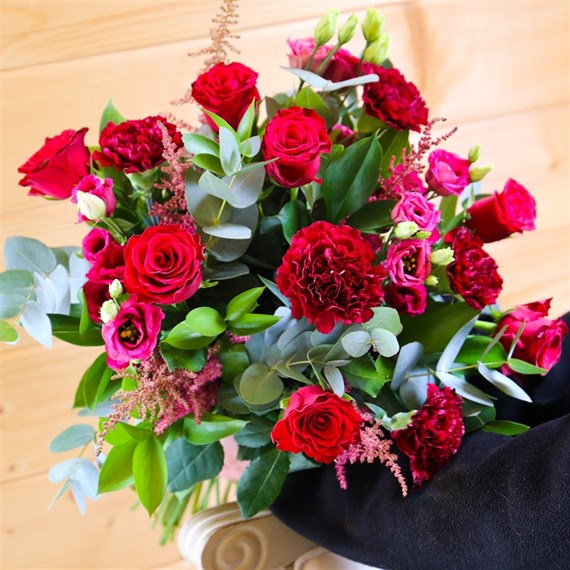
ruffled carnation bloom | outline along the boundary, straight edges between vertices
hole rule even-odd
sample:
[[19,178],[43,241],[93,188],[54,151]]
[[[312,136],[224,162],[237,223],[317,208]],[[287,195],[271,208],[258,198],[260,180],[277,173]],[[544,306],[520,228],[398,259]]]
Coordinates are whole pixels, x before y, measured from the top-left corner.
[[372,64],[367,64],[364,68],[364,73],[376,73],[379,77],[379,81],[365,85],[363,95],[364,109],[367,114],[377,118],[397,130],[409,130],[420,131],[422,125],[426,125],[428,121],[428,109],[416,86],[411,82],[407,81],[400,71],[394,68],[388,69]]
[[526,188],[514,180],[508,179],[502,192],[495,192],[490,196],[475,201],[468,210],[469,217],[466,223],[467,227],[473,230],[477,236],[487,243],[497,241],[505,238],[516,232],[535,230],[536,202]]
[[513,357],[544,369],[548,372],[560,359],[562,351],[562,342],[564,337],[568,332],[568,328],[565,322],[560,318],[553,320],[547,318],[550,307],[551,299],[548,299],[517,306],[511,311],[505,314],[500,320],[497,327],[497,331],[507,327],[500,340],[505,350],[509,350],[521,325],[524,323],[524,329],[515,346]]
[[104,324],[101,333],[104,341],[107,354],[107,364],[115,370],[127,367],[131,360],[145,360],[151,356],[156,346],[164,314],[160,308],[150,304],[139,302],[135,297],[131,297],[121,305],[116,317]]
[[427,307],[427,291],[424,285],[401,286],[391,283],[385,287],[386,301],[387,305],[395,309],[401,314],[412,316],[423,314]]
[[94,228],[87,234],[82,243],[84,258],[92,265],[91,269],[87,272],[87,279],[94,282],[101,283],[110,283],[115,279],[123,280],[125,269],[125,259],[124,246],[117,243],[108,231],[101,228]]
[[456,154],[439,149],[432,152],[428,158],[429,166],[425,176],[426,182],[431,190],[441,196],[456,195],[460,195],[463,191],[471,182],[469,172],[470,164],[469,160],[462,158]]
[[483,241],[473,234],[466,227],[460,227],[455,233],[454,237],[446,236],[446,241],[451,244],[456,259],[447,266],[447,272],[452,290],[461,295],[468,305],[478,310],[482,310],[486,306],[495,303],[502,289],[503,280],[497,271],[498,267],[495,261],[482,247]]
[[384,295],[382,283],[387,272],[379,265],[374,266],[375,254],[371,247],[361,236],[359,231],[347,226],[339,226],[320,220],[298,231],[294,236],[280,266],[277,271],[276,282],[281,292],[291,300],[292,317],[298,319],[305,316],[322,333],[329,333],[337,323],[349,324],[366,322],[373,316],[372,309],[381,303]]
[[129,293],[138,295],[139,299],[160,304],[178,303],[191,297],[198,289],[202,281],[202,272],[201,263],[204,259],[202,246],[198,235],[191,232],[179,225],[173,224],[148,227],[141,234],[130,238],[125,248],[125,288]]
[[405,429],[393,431],[392,436],[396,442],[399,449],[409,457],[414,486],[420,486],[449,462],[450,458],[456,453],[461,443],[465,430],[462,415],[462,399],[449,387],[438,388],[435,384],[428,384],[427,399],[420,409],[412,415],[412,421]]
[[305,386],[293,393],[287,405],[283,418],[276,423],[270,435],[278,450],[294,453],[304,452],[307,456],[320,463],[332,463],[341,453],[346,448],[360,437],[360,427],[363,421],[362,417],[351,403],[330,392],[326,392],[318,386]]
[[388,275],[394,284],[405,287],[421,285],[424,283],[431,270],[430,254],[431,250],[430,244],[424,240],[409,239],[391,244],[388,250],[385,265]]
[[321,162],[321,154],[328,152],[331,148],[331,141],[329,137],[324,119],[313,110],[294,106],[278,111],[268,124],[262,142],[262,149],[264,160],[271,160],[277,158],[277,160],[265,166],[267,172],[271,178],[284,188],[295,188],[314,181]]
[[[227,64],[220,62],[198,77],[192,84],[192,96],[200,106],[224,119],[232,128],[237,129],[241,119],[253,100],[259,101],[260,97],[256,85],[258,74],[250,68],[240,63],[235,62]],[[206,116],[206,120],[214,131],[218,132],[219,128],[210,117]]]
[[84,142],[84,138],[88,128],[83,128],[78,131],[69,129],[52,138],[46,138],[44,145],[17,170],[25,175],[18,184],[30,187],[28,195],[33,196],[42,196],[53,199],[66,199],[70,197],[73,187],[85,176],[89,174],[90,154]]
[[[93,175],[88,175],[79,181],[79,183],[72,189],[71,202],[77,204],[78,202],[78,191],[90,195],[102,201],[105,212],[105,217],[110,217],[114,212],[117,202],[116,198],[113,192],[113,180],[110,178],[102,179]],[[78,215],[77,222],[92,221],[92,218],[88,218],[79,210]]]
[[92,321],[97,323],[101,321],[100,314],[100,309],[104,302],[110,299],[109,284],[105,282],[101,282],[87,281],[83,286],[83,292],[87,306],[87,309],[89,317]]
[[158,123],[162,123],[166,128],[170,137],[178,149],[182,146],[182,137],[176,126],[170,123],[162,116],[150,116],[140,120],[128,120],[117,125],[111,122],[107,123],[100,134],[99,141],[101,149],[93,152],[93,158],[102,166],[112,166],[119,170],[128,173],[144,172],[152,169],[164,162],[164,156],[163,135]]
[[392,219],[395,224],[402,222],[415,222],[420,230],[432,232],[436,227],[440,220],[441,214],[439,210],[421,194],[417,192],[408,192],[403,195],[392,211],[391,215]]

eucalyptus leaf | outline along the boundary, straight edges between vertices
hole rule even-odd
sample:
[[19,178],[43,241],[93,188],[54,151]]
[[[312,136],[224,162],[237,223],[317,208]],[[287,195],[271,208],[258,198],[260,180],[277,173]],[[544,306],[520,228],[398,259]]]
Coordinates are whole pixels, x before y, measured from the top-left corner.
[[56,268],[57,262],[56,258],[51,249],[36,239],[21,237],[10,237],[6,239],[4,247],[6,268],[9,270],[24,270],[38,273],[44,276],[48,275]]
[[238,126],[237,131],[237,136],[240,141],[244,141],[248,139],[251,135],[252,130],[255,119],[256,111],[256,101],[257,100],[253,99],[250,104],[248,108],[242,117]]
[[365,323],[363,324],[363,328],[370,333],[374,330],[380,328],[385,329],[397,336],[402,332],[403,328],[400,319],[399,313],[394,309],[390,307],[377,307],[372,309],[373,313],[373,317]]
[[93,440],[94,434],[94,430],[92,426],[85,424],[74,424],[66,429],[52,440],[49,447],[49,451],[56,453],[64,452],[84,446]]
[[449,371],[452,367],[462,347],[478,318],[478,315],[474,317],[459,329],[452,338],[443,352],[436,366],[437,371]]
[[415,367],[422,357],[424,353],[424,349],[421,343],[415,342],[411,342],[401,347],[394,371],[391,383],[390,385],[393,391],[399,390],[402,383],[411,369]]
[[362,356],[370,350],[371,344],[371,338],[369,333],[365,331],[353,331],[346,334],[341,337],[341,343],[345,351],[351,356],[355,358]]
[[475,402],[488,406],[493,406],[493,401],[491,396],[469,383],[465,380],[447,372],[440,372],[436,374],[443,384],[455,390],[457,394],[466,399]]
[[261,146],[261,139],[258,135],[244,140],[240,143],[239,147],[239,151],[242,155],[250,158],[254,157],[259,153]]
[[29,301],[25,306],[20,317],[20,323],[29,335],[35,340],[47,348],[52,348],[52,326],[49,318],[39,303],[35,301]]
[[489,368],[483,364],[479,364],[478,369],[479,373],[487,380],[504,393],[522,401],[528,402],[532,402],[532,400],[524,390],[515,382],[497,370],[494,370]]
[[58,265],[49,275],[44,276],[38,273],[33,274],[35,286],[36,299],[46,313],[69,315],[70,308],[69,276],[67,271],[62,265]]
[[205,234],[224,239],[239,240],[244,240],[252,238],[252,232],[250,228],[242,225],[226,223],[228,224],[225,224],[206,226],[201,229]]
[[334,393],[335,394],[340,397],[344,394],[345,388],[343,376],[339,369],[333,366],[328,365],[324,367],[323,372],[328,384]]
[[[198,173],[190,170],[186,176],[186,188],[185,193],[188,209],[192,216],[200,226],[207,226],[213,224],[217,219],[219,223],[226,222],[231,212],[222,212],[223,216],[218,219],[223,200],[210,194],[202,188],[199,182],[202,178]],[[213,175],[217,180],[222,181]]]
[[375,74],[368,74],[338,82],[333,82],[323,78],[315,73],[303,69],[287,67],[282,68],[295,75],[310,86],[322,91],[330,92],[346,88],[347,87],[353,87],[375,82],[379,80],[379,76]]
[[24,270],[9,270],[4,272],[0,273],[0,318],[11,318],[18,315],[27,301],[32,298],[34,286],[33,276],[31,272]]
[[199,187],[209,194],[223,200],[227,201],[231,204],[232,197],[230,191],[228,184],[222,179],[206,170],[201,176],[198,183]]
[[399,345],[398,340],[395,334],[385,329],[377,328],[372,331],[371,335],[371,341],[374,348],[381,356],[391,357],[397,354],[399,349]]
[[429,377],[426,373],[425,375],[409,377],[401,384],[399,391],[400,397],[405,405],[409,408],[419,409],[425,402],[427,398],[427,393]]
[[237,140],[236,139],[235,132],[224,127],[219,128],[220,152],[220,160],[222,168],[227,175],[232,175],[241,167],[241,155]]
[[[256,203],[262,191],[265,179],[265,170],[262,168],[247,168],[239,171],[234,174],[230,181],[226,181],[229,188],[228,202],[235,208],[246,208]],[[258,163],[253,163],[248,166],[254,165]]]
[[239,394],[246,404],[254,406],[264,406],[272,403],[278,401],[282,394],[284,386],[280,378],[273,372],[269,368],[266,364],[259,362],[251,364],[243,373],[239,385]]

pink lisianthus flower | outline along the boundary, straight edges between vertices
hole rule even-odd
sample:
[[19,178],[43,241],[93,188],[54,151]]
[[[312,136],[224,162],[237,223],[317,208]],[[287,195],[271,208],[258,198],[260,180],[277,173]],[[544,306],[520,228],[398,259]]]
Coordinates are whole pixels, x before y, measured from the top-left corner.
[[[71,202],[77,205],[78,201],[78,192],[84,193],[99,199],[103,202],[105,213],[105,217],[110,217],[114,212],[117,202],[116,198],[113,192],[113,180],[110,178],[102,179],[93,175],[88,175],[80,180],[78,184],[72,189]],[[95,219],[86,217],[80,210],[78,214],[77,222],[90,221],[98,221]]]
[[116,317],[102,326],[102,336],[105,342],[108,365],[115,370],[127,367],[131,360],[145,360],[149,358],[155,349],[164,314],[160,308],[151,304],[139,302],[135,297],[131,297],[122,304]]
[[392,282],[401,287],[406,287],[422,285],[432,269],[430,260],[431,246],[424,240],[410,239],[401,241],[391,245],[388,250],[385,267]]
[[426,173],[425,178],[429,188],[441,196],[456,195],[460,195],[463,191],[471,182],[469,172],[470,164],[469,160],[462,158],[456,154],[439,149],[432,152],[428,157],[429,167]]
[[402,222],[412,222],[416,223],[419,229],[430,232],[435,229],[440,220],[441,214],[439,210],[421,194],[417,192],[409,192],[403,195],[392,211],[391,215],[392,219],[395,224]]
[[109,232],[101,228],[93,228],[83,240],[83,254],[85,258],[92,266],[87,275],[88,280],[100,283],[110,283],[115,279],[123,280],[125,273],[125,264],[124,247],[115,241]]

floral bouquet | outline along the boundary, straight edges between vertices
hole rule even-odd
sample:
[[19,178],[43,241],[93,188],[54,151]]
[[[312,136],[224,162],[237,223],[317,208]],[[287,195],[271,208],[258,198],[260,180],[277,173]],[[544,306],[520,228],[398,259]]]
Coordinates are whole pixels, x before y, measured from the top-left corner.
[[[298,84],[289,92],[261,96],[256,86],[257,73],[244,64],[227,60],[227,36],[219,35],[203,73],[196,78],[188,95],[203,110],[203,123],[191,127],[164,115],[126,120],[110,102],[102,114],[98,146],[90,148],[83,143],[87,129],[67,130],[51,139],[19,169],[30,195],[73,202],[87,231],[81,247],[50,248],[35,240],[12,236],[5,243],[6,270],[2,275],[2,341],[17,342],[16,323],[42,344],[50,347],[52,336],[80,346],[102,346],[102,351],[80,380],[73,403],[82,416],[98,416],[97,430],[83,422],[70,427],[52,441],[53,452],[81,449],[79,457],[56,464],[49,479],[63,484],[56,498],[70,488],[82,512],[86,498],[132,486],[145,509],[158,517],[169,537],[185,512],[207,504],[209,490],[220,492],[218,477],[225,463],[237,459],[249,462],[237,483],[237,501],[245,518],[273,504],[289,472],[334,463],[340,487],[350,486],[349,463],[381,462],[392,472],[404,496],[422,486],[454,457],[466,433],[479,429],[513,436],[529,429],[524,425],[495,418],[495,389],[527,402],[523,375],[544,374],[559,360],[566,324],[548,318],[549,299],[503,310],[495,306],[503,281],[484,245],[534,228],[535,201],[522,184],[510,178],[502,190],[483,195],[479,186],[491,168],[477,165],[479,146],[460,157],[442,148],[455,129],[435,138],[428,107],[418,90],[388,59],[389,38],[377,13],[370,9],[361,22],[353,15],[338,28],[336,12],[328,12],[316,26],[314,37],[289,41],[289,70]],[[364,35],[365,49],[357,56],[343,48],[357,32]],[[237,457],[222,442],[228,437],[237,442]],[[401,461],[409,463],[410,481],[402,474]],[[92,443],[93,459],[82,456]]]

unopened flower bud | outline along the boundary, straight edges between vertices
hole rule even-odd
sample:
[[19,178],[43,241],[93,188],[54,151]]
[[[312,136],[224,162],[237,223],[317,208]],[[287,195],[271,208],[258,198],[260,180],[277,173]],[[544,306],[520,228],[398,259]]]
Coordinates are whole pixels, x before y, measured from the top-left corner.
[[432,275],[430,275],[426,278],[425,283],[425,285],[434,287],[438,285],[439,281],[439,280],[436,276]]
[[368,9],[365,17],[362,23],[362,30],[364,37],[368,43],[374,42],[380,38],[384,24],[384,17],[379,15],[375,9]]
[[79,191],[76,194],[78,210],[85,218],[91,221],[97,221],[106,216],[106,204],[102,199],[95,195]]
[[106,323],[114,319],[118,313],[119,309],[117,305],[114,300],[110,299],[110,300],[105,301],[102,305],[100,309],[100,315],[102,323]]
[[473,163],[477,161],[480,155],[481,149],[481,145],[477,145],[472,147],[469,151],[468,155],[468,159],[470,163]]
[[424,230],[421,230],[416,233],[414,237],[421,240],[426,239],[431,236],[431,234],[432,232]]
[[118,279],[115,279],[109,286],[109,293],[112,299],[116,299],[124,292],[123,287],[121,283]]
[[493,169],[493,165],[487,165],[480,167],[472,168],[469,170],[469,174],[471,182],[477,182],[481,180]]
[[435,265],[446,266],[450,264],[454,259],[453,250],[450,248],[444,248],[442,249],[436,250],[431,253],[430,258],[431,262]]
[[341,46],[347,43],[353,38],[358,24],[358,20],[357,16],[353,14],[348,19],[341,27],[338,34],[338,42]]
[[337,24],[338,10],[328,10],[319,20],[315,28],[314,34],[316,45],[319,46],[326,44],[335,35]]
[[399,239],[403,240],[411,237],[418,231],[419,227],[415,222],[401,222],[396,225],[394,231],[394,236]]
[[382,34],[380,38],[369,45],[365,50],[363,56],[363,61],[372,63],[376,65],[381,65],[386,60],[390,43],[390,36],[386,34]]

